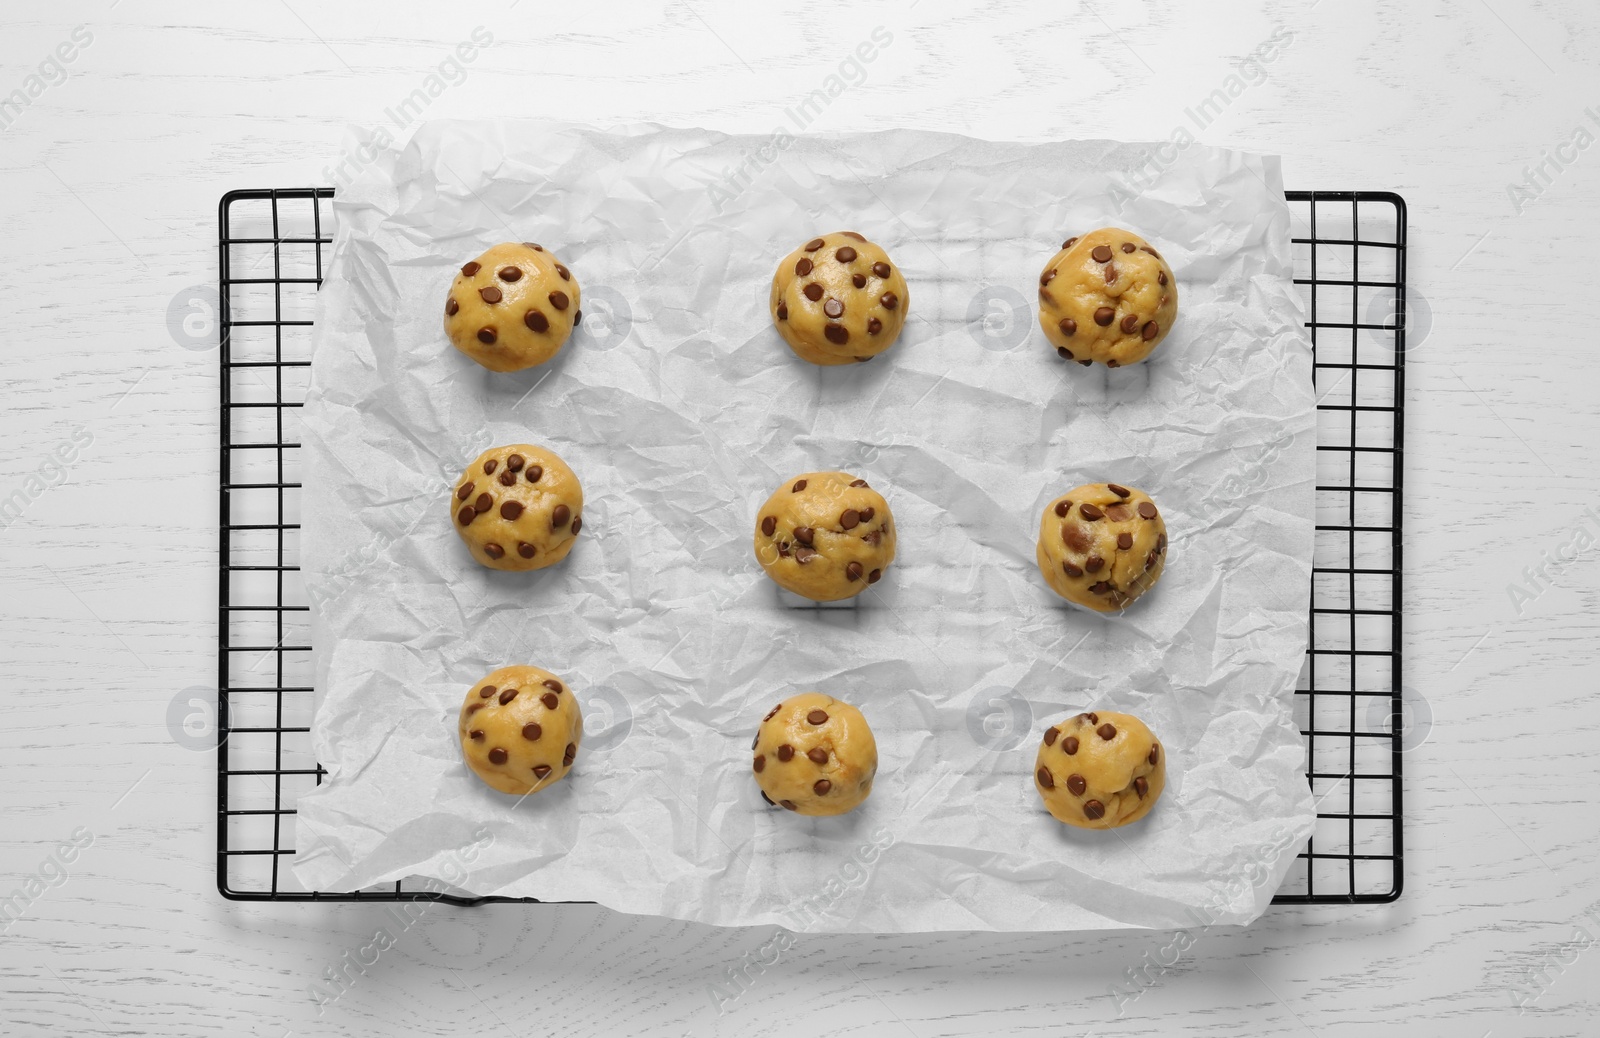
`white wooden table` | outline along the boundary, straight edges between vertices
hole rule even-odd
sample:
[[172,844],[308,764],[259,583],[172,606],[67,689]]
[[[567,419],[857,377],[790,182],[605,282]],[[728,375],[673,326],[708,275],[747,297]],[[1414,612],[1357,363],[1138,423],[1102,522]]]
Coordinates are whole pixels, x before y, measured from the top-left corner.
[[[390,2],[362,15],[300,1],[243,5],[99,2],[10,5],[0,16],[0,95],[20,89],[26,102],[0,108],[0,207],[5,405],[0,414],[0,500],[20,501],[1,527],[0,892],[24,890],[22,916],[0,933],[0,1032],[7,1034],[530,1034],[897,1035],[1036,1034],[1595,1035],[1600,967],[1600,821],[1593,676],[1600,527],[1592,231],[1600,171],[1600,11],[1580,0],[1463,2],[998,5],[981,13],[938,0],[757,13],[764,5],[708,0],[624,9],[489,0],[477,5]],[[1410,200],[1414,343],[1408,359],[1406,681],[1432,712],[1432,731],[1406,758],[1406,894],[1393,906],[1272,910],[1248,931],[1190,933],[1172,966],[1174,934],[795,937],[618,916],[596,907],[431,908],[323,1007],[309,993],[326,969],[343,970],[393,918],[379,905],[239,905],[214,891],[214,759],[173,741],[166,711],[181,689],[215,684],[217,356],[180,345],[168,329],[168,301],[215,277],[216,199],[231,187],[321,184],[336,174],[347,126],[399,133],[406,99],[422,87],[426,117],[555,115],[607,125],[646,120],[764,133],[836,72],[846,87],[808,118],[813,131],[922,126],[993,138],[1167,138],[1180,126],[1203,142],[1283,153],[1290,187],[1395,189]],[[429,98],[427,78],[479,25],[489,41]],[[861,71],[839,67],[878,25],[891,39]],[[1144,968],[1147,990],[1129,1002],[1110,993]],[[1236,74],[1235,96],[1191,116]],[[1240,64],[1278,31],[1273,59]]]

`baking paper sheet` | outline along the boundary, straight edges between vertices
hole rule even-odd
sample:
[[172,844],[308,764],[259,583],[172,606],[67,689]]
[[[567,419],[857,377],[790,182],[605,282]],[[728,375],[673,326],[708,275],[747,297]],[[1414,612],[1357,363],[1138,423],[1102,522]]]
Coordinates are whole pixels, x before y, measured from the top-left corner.
[[[304,559],[317,647],[314,747],[330,776],[298,801],[296,877],[311,889],[343,890],[418,875],[476,893],[595,901],[615,909],[728,925],[775,924],[801,931],[1060,930],[1250,922],[1262,911],[1312,829],[1313,811],[1290,700],[1306,647],[1313,521],[1314,419],[1310,351],[1291,277],[1289,219],[1276,160],[1219,149],[1077,141],[1026,146],[911,130],[790,139],[647,127],[617,133],[561,124],[436,122],[377,158],[335,199],[338,233],[320,302],[305,425]],[[1065,238],[1107,224],[1145,235],[1174,266],[1182,292],[1180,321],[1151,362],[1116,371],[1062,362],[1038,331],[1034,299],[1039,270]],[[895,510],[900,554],[884,580],[842,607],[814,607],[780,593],[761,573],[750,546],[756,507],[792,474],[834,467],[866,477]],[[824,370],[796,360],[771,327],[765,300],[776,260],[813,234],[845,228],[883,244],[910,284],[910,319],[899,343],[871,363]],[[503,240],[536,241],[555,251],[582,283],[584,322],[556,361],[516,375],[491,374],[452,349],[440,329],[447,286],[461,263]],[[1037,575],[1033,549],[1041,508],[1065,488],[1106,479],[1147,489],[1164,512],[1172,545],[1162,584],[1122,617],[1103,617],[1065,605]],[[524,440],[554,448],[583,480],[583,539],[562,565],[532,574],[493,573],[472,562],[451,526],[447,498],[462,467],[485,447]],[[454,719],[466,689],[493,668],[526,661],[559,673],[577,690],[589,730],[572,775],[521,801],[485,788],[461,763]],[[1139,714],[1168,748],[1169,787],[1148,820],[1112,833],[1068,829],[1044,812],[1029,778],[1043,728],[1092,707]],[[787,695],[816,688],[860,706],[878,736],[880,775],[865,807],[840,818],[810,819],[765,806],[750,773],[749,742],[762,714]]]

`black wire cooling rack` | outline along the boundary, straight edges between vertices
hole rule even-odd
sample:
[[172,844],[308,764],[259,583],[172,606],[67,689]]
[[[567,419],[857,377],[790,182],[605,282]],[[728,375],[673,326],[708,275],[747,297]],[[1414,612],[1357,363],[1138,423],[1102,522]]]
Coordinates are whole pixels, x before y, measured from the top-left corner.
[[[1392,192],[1288,192],[1297,283],[1305,296],[1318,400],[1317,507],[1310,645],[1296,695],[1297,718],[1308,742],[1308,780],[1318,807],[1315,833],[1273,901],[1280,904],[1377,903],[1397,899],[1402,887],[1401,543],[1406,259],[1406,203]],[[219,206],[221,417],[217,886],[233,900],[326,901],[433,899],[464,905],[516,899],[465,897],[409,880],[353,893],[302,890],[287,867],[296,799],[326,774],[311,754],[312,674],[308,602],[299,567],[299,417],[308,380],[313,303],[324,272],[324,249],[332,240],[327,188],[235,190]]]

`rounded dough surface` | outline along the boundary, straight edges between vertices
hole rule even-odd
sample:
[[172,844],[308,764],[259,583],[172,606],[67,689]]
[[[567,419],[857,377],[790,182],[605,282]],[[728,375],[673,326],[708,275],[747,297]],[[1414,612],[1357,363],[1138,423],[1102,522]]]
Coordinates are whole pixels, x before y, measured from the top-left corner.
[[459,716],[459,734],[463,757],[468,767],[486,784],[502,792],[520,795],[549,787],[564,777],[573,765],[583,735],[582,714],[571,688],[551,673],[535,666],[507,666],[491,673],[468,689]]
[[895,556],[896,539],[890,510],[886,500],[864,481],[844,471],[808,472],[785,482],[763,505],[756,518],[754,544],[756,556],[768,576],[781,587],[813,601],[833,601],[852,597],[880,579]]
[[800,358],[817,365],[838,365],[868,360],[892,346],[904,326],[909,302],[908,287],[898,267],[892,264],[884,250],[855,232],[845,231],[821,235],[800,246],[781,261],[773,279],[770,296],[771,319],[785,341]]
[[1123,713],[1101,711],[1079,714],[1047,729],[1038,751],[1033,782],[1047,809],[1058,821],[1081,828],[1103,829],[1123,826],[1142,819],[1153,808],[1165,787],[1166,751],[1140,719]]
[[767,802],[804,815],[829,816],[845,813],[860,805],[870,793],[877,766],[876,742],[867,721],[857,708],[821,693],[811,692],[792,696],[773,708],[761,722],[752,745],[754,775]]
[[576,475],[553,451],[526,443],[491,448],[469,464],[455,484],[449,499],[452,524],[476,561],[490,568],[513,571],[537,570],[560,562],[571,550],[582,527],[583,491]]
[[454,346],[484,367],[497,372],[515,372],[548,361],[557,354],[581,319],[581,297],[577,280],[555,256],[534,243],[502,243],[464,265],[454,279],[444,306],[444,330]]
[[1067,241],[1045,266],[1039,282],[1040,324],[1051,345],[1061,357],[1087,365],[1097,361],[1110,367],[1126,366],[1145,360],[1164,339],[1178,315],[1178,296],[1175,275],[1160,254],[1137,234],[1117,228],[1104,228]]
[[1035,559],[1043,576],[1054,592],[1071,602],[1099,612],[1115,612],[1125,608],[1155,585],[1164,569],[1168,541],[1163,518],[1151,498],[1139,489],[1099,482],[1075,488],[1046,505],[1041,519]]

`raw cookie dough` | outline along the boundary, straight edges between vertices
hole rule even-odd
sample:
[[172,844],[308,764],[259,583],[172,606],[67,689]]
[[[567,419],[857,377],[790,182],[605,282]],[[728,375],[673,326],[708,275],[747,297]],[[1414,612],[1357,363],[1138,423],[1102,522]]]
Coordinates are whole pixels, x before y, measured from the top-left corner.
[[852,597],[879,580],[894,558],[896,540],[890,510],[884,498],[852,474],[834,471],[805,473],[784,483],[758,512],[754,537],[755,554],[768,576],[781,587],[814,601],[833,601]]
[[1068,601],[1101,612],[1115,612],[1126,607],[1156,584],[1163,571],[1168,541],[1164,521],[1152,500],[1143,491],[1114,484],[1098,483],[1077,487],[1049,503],[1042,514],[1036,556],[1040,571],[1051,588]]
[[767,802],[804,815],[827,816],[843,814],[860,805],[870,793],[877,766],[877,750],[873,733],[858,709],[824,694],[812,692],[789,697],[771,710],[761,722],[752,745],[754,775]]
[[489,449],[465,468],[449,499],[452,524],[479,564],[495,569],[517,571],[541,569],[563,560],[571,550],[582,527],[583,492],[577,477],[555,452],[529,444],[515,444]]
[[444,306],[444,330],[456,348],[486,368],[499,372],[512,372],[543,363],[555,357],[581,319],[580,290],[569,269],[536,243],[498,244],[463,266],[454,280]]
[[1081,828],[1113,828],[1136,822],[1150,812],[1164,789],[1166,764],[1165,751],[1140,719],[1126,714],[1102,711],[1079,714],[1046,730],[1036,760],[1034,783],[1047,809],[1058,821]]
[[1052,346],[1061,357],[1087,365],[1097,361],[1113,368],[1142,362],[1163,340],[1177,317],[1178,299],[1175,275],[1157,251],[1136,234],[1116,228],[1104,228],[1067,241],[1045,267],[1039,282],[1040,324]]
[[583,734],[582,714],[571,688],[548,671],[532,666],[510,666],[494,671],[469,689],[459,715],[459,735],[465,763],[483,782],[502,792],[520,795],[546,788],[563,778],[573,765]]
[[784,258],[773,277],[769,304],[774,324],[791,349],[801,358],[817,365],[836,365],[866,361],[892,346],[904,326],[909,301],[908,288],[899,268],[892,264],[884,250],[855,232],[846,231],[817,236]]

